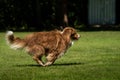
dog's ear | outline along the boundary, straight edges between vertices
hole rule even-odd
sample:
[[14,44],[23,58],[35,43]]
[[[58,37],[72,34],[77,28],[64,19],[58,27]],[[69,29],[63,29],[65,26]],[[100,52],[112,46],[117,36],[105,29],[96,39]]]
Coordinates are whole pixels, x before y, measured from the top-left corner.
[[76,32],[74,28],[70,27],[67,27],[65,28],[68,33],[72,35],[73,34]]
[[71,34],[76,34],[76,30],[75,29],[71,29]]

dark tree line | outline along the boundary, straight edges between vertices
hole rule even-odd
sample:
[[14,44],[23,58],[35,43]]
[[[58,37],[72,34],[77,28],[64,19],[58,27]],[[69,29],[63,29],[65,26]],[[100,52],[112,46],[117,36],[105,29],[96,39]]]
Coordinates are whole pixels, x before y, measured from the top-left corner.
[[[85,3],[86,4],[85,0],[69,0],[71,1],[65,0],[1,0],[0,3],[0,30],[5,30],[9,29],[16,30],[42,30],[58,28],[61,26],[68,26],[68,25],[72,26],[81,24],[85,22],[84,20],[85,13],[82,13],[86,11],[82,11],[80,10],[85,10],[84,7]],[[81,14],[84,14],[84,15],[81,16]]]

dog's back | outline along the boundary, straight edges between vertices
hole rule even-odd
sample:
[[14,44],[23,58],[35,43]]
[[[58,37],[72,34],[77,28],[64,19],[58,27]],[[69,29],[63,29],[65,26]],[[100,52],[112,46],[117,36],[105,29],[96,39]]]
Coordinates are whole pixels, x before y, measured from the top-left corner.
[[46,49],[56,49],[58,46],[59,42],[63,40],[61,33],[59,31],[55,31],[43,32],[37,32],[27,35],[24,39],[18,38],[20,37],[15,37],[12,31],[8,31],[6,34],[6,41],[10,47],[14,49],[18,49],[26,47],[30,47],[34,45],[40,45],[44,47]]

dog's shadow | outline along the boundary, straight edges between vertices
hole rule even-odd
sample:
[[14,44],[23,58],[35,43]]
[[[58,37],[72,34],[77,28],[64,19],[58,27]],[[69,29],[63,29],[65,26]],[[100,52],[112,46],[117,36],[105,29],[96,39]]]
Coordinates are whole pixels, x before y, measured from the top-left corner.
[[57,64],[57,63],[50,66],[66,66],[79,65],[83,65],[85,63],[79,63],[81,62],[77,63],[63,63],[59,64],[61,63]]
[[[83,65],[85,63],[60,63],[62,64],[58,63],[60,64],[57,63],[55,64],[49,65],[52,66],[70,66],[79,65]],[[18,67],[43,67],[37,64],[25,64],[23,65],[15,65]]]

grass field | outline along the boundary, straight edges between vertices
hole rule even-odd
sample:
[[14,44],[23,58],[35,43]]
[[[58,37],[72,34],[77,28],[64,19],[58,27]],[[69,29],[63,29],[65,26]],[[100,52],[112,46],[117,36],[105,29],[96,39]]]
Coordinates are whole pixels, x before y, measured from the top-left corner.
[[[106,31],[100,31],[98,32],[78,32],[80,33],[82,37],[80,38],[78,42],[77,40],[74,44],[68,51],[67,53],[55,62],[52,66],[44,67],[38,66],[32,59],[28,54],[21,50],[13,50],[8,47],[5,42],[4,35],[5,37],[5,33],[0,33],[0,80],[120,80],[120,32]],[[15,32],[16,36],[18,36],[22,37],[29,33],[25,32]]]

